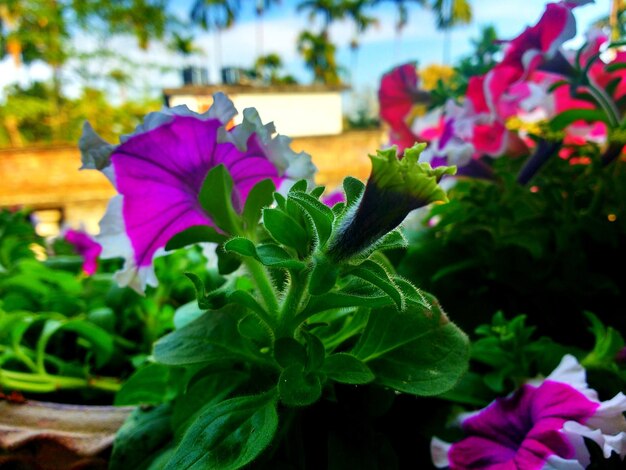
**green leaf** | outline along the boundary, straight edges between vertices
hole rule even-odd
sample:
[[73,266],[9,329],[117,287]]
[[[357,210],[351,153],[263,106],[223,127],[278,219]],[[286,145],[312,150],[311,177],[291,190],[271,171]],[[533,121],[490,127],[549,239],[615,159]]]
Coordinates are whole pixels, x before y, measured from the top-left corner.
[[323,194],[325,190],[325,186],[318,186],[311,190],[310,192],[311,196],[316,197],[314,198],[319,199]]
[[172,425],[174,429],[176,439],[178,442],[189,426],[192,419],[204,409],[223,401],[229,397],[236,389],[250,378],[248,374],[231,368],[217,368],[210,366],[199,370],[190,380],[184,393],[175,401],[172,416]]
[[196,225],[190,227],[183,231],[173,236],[167,243],[165,247],[166,252],[197,243],[209,242],[214,243],[221,243],[225,241],[227,237],[224,235],[216,231],[215,228],[208,225]]
[[217,363],[239,360],[245,361],[261,359],[254,353],[254,347],[241,337],[237,329],[237,322],[241,308],[234,306],[228,306],[219,311],[208,312],[182,328],[166,335],[155,343],[153,353],[155,360],[159,363],[169,365],[188,365],[206,362]]
[[322,370],[329,378],[337,382],[356,385],[369,383],[375,379],[375,376],[366,364],[354,356],[346,353],[337,353],[327,357],[324,363]]
[[216,253],[218,256],[218,270],[219,274],[224,275],[230,274],[237,270],[241,264],[239,257],[226,253],[223,249],[217,248]]
[[327,206],[317,199],[309,194],[296,192],[289,195],[289,200],[293,201],[301,208],[312,223],[315,229],[315,233],[319,247],[324,247],[332,232],[334,217],[333,211]]
[[394,230],[385,236],[380,242],[375,245],[376,250],[384,251],[388,250],[405,248],[409,245],[405,237],[400,230]]
[[294,364],[284,369],[280,376],[278,388],[280,395],[281,402],[290,407],[298,407],[310,405],[320,398],[322,389],[320,380],[317,374],[305,372],[304,367],[298,364]]
[[241,256],[254,257],[256,258],[256,250],[255,246],[253,242],[245,238],[241,237],[236,237],[227,241],[224,245],[224,249],[228,252],[232,252],[237,254]]
[[247,396],[230,399],[215,405],[211,405],[201,412],[187,430],[173,456],[166,466],[166,470],[236,470],[250,463],[271,443],[278,425],[278,418],[274,393],[269,393],[259,396]]
[[286,210],[286,198],[281,194],[277,192],[276,191],[273,195],[274,200],[275,200],[278,207],[279,208],[284,211]]
[[625,343],[623,337],[618,331],[611,327],[605,327],[602,323],[599,318],[590,312],[585,311],[584,314],[591,324],[590,330],[593,334],[595,339],[594,349],[580,362],[584,367],[608,368],[606,369],[616,368],[615,357],[618,352],[624,348]]
[[306,370],[311,371],[317,370],[321,368],[325,360],[326,353],[324,345],[320,339],[314,334],[306,332],[302,332],[306,342],[307,358]]
[[426,396],[441,394],[453,388],[467,369],[469,353],[469,343],[465,334],[445,317],[438,309],[428,310],[411,302],[405,311],[399,312],[392,308],[384,308],[373,310],[370,314],[366,328],[352,352],[359,359],[367,364],[376,376],[376,382],[401,392]]
[[45,323],[37,343],[37,354],[43,364],[43,359],[48,344],[53,335],[61,331],[71,331],[87,341],[94,355],[95,363],[96,367],[101,367],[108,362],[112,355],[114,346],[112,336],[105,330],[96,325],[83,320],[74,320],[64,321],[53,319],[48,319]]
[[248,194],[244,207],[242,215],[246,230],[250,233],[255,231],[261,217],[262,209],[271,205],[275,188],[274,182],[270,179],[265,179],[255,185]]
[[264,344],[271,344],[272,333],[268,326],[264,323],[255,315],[250,314],[241,319],[238,324],[238,330],[242,337]]
[[346,177],[343,182],[343,186],[346,197],[346,207],[350,207],[358,202],[366,186],[359,180],[355,178],[351,177]]
[[308,249],[309,240],[305,229],[299,225],[297,221],[280,209],[265,208],[263,211],[263,223],[270,236],[279,243],[295,249],[299,253],[305,253]]
[[310,320],[315,321],[322,321],[326,320],[326,326],[322,326],[315,328],[314,333],[323,343],[327,351],[332,351],[339,346],[363,332],[367,323],[371,307],[364,307],[356,310],[356,312],[345,313],[345,310],[339,310],[331,311],[316,315]]
[[170,418],[171,408],[168,403],[154,408],[136,408],[117,433],[114,443],[109,465],[110,470],[146,469],[157,452],[168,443],[171,438]]
[[172,368],[158,364],[151,364],[139,369],[124,383],[122,387],[117,393],[115,397],[115,406],[136,405],[143,405],[150,404],[155,405],[163,403],[172,399],[176,393],[176,389],[172,387],[171,376]]
[[554,131],[560,131],[564,129],[569,125],[579,120],[593,123],[594,122],[603,122],[608,124],[609,120],[604,111],[596,109],[571,109],[562,112],[555,116],[549,123],[550,128]]
[[308,316],[324,311],[342,308],[358,307],[362,306],[365,307],[376,308],[394,304],[394,302],[388,295],[356,295],[352,293],[339,291],[341,292],[331,292],[318,296],[312,297],[309,302],[302,316]]
[[223,286],[208,293],[207,292],[204,283],[201,278],[194,273],[186,272],[185,275],[194,285],[196,292],[198,307],[201,311],[217,309],[223,307],[227,301],[226,295],[228,291],[228,286]]
[[294,365],[300,365],[304,366],[306,364],[307,356],[306,350],[303,345],[293,338],[284,337],[277,340],[274,345],[274,357],[280,366],[284,368]]
[[333,212],[336,218],[343,214],[344,210],[345,212],[346,204],[343,202],[339,202],[334,205],[333,205],[331,209]]
[[610,73],[626,69],[626,63],[622,62],[615,62],[617,63],[612,63],[607,65],[605,68],[606,71]]
[[282,248],[279,245],[268,243],[256,247],[257,259],[266,266],[300,270],[305,268],[306,264],[298,260],[293,258]]
[[338,270],[334,263],[325,257],[316,257],[314,263],[310,278],[309,289],[310,294],[315,295],[319,295],[324,294],[331,290],[335,286],[338,275]]
[[308,187],[308,184],[306,180],[302,179],[293,184],[289,190],[289,194],[296,192],[306,192]]
[[562,86],[568,85],[570,83],[566,80],[559,80],[549,86],[548,91],[548,93],[552,93],[557,89]]
[[232,239],[225,243],[224,247],[227,251],[235,253],[241,256],[245,256],[252,257],[261,262],[264,266],[293,269],[302,269],[307,266],[302,262],[293,258],[282,248],[278,245],[271,243],[255,246],[250,240],[240,237]]
[[371,260],[366,260],[348,272],[350,274],[356,276],[370,283],[380,289],[392,299],[398,309],[400,310],[404,308],[404,298],[402,292],[390,277],[384,267]]
[[236,234],[241,232],[241,221],[238,215],[235,211],[232,205],[232,199],[233,181],[231,176],[226,168],[223,164],[220,164],[210,170],[206,176],[202,185],[199,195],[199,201],[202,207],[210,216],[213,222],[221,229],[230,234]]
[[200,308],[197,300],[195,300],[182,305],[183,306],[178,307],[174,313],[173,322],[176,329],[180,329],[198,318],[206,312],[206,309]]

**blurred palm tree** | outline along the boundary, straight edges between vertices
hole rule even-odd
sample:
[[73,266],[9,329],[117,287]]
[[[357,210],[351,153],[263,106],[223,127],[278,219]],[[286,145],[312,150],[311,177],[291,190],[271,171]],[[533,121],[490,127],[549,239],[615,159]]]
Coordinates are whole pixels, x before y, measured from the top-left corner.
[[11,56],[16,66],[20,67],[22,63],[22,44],[18,34],[17,35],[19,21],[24,12],[24,2],[16,0],[6,0],[0,7],[0,58],[6,54]]
[[379,25],[378,19],[372,16],[366,15],[366,10],[371,4],[371,0],[344,0],[343,7],[345,11],[344,16],[351,20],[353,22],[355,29],[353,38],[350,43],[350,47],[354,55],[354,62],[356,62],[356,54],[360,45],[359,42],[359,37],[367,31],[370,27]]
[[195,44],[195,40],[194,36],[181,34],[183,33],[173,32],[168,45],[168,49],[177,54],[181,56],[185,60],[196,54],[199,54],[203,52],[203,50]]
[[263,18],[265,11],[269,9],[274,4],[280,4],[280,0],[256,0],[255,10],[256,16],[256,35],[257,57],[261,58],[264,54],[264,37]]
[[313,73],[315,83],[330,85],[337,85],[341,83],[338,66],[335,58],[336,46],[329,41],[326,31],[316,34],[310,31],[303,31],[299,36],[297,42],[298,50],[303,57],[306,65]]
[[[297,6],[297,12],[307,11],[311,22],[321,17],[321,31],[318,35],[308,31],[303,32],[298,41],[300,53],[304,56],[308,67],[313,71],[316,82],[331,83],[339,83],[339,68],[335,60],[336,47],[331,43],[329,31],[331,23],[342,20],[350,20],[354,25],[354,35],[349,45],[352,53],[351,76],[353,76],[357,65],[357,56],[359,45],[359,37],[370,27],[378,24],[378,20],[366,13],[367,8],[371,7],[372,0],[301,0]],[[327,72],[323,73],[317,64],[325,64],[333,69]],[[317,58],[313,58],[313,54],[319,54]]]
[[284,65],[280,56],[274,52],[258,58],[257,59],[254,64],[254,74],[266,84],[276,85],[281,84],[291,84],[296,83],[295,79],[289,75],[284,75],[281,73]]
[[221,41],[221,35],[222,31],[231,27],[235,22],[239,14],[241,6],[240,0],[194,0],[190,13],[191,20],[206,30],[215,32],[215,39],[214,52],[216,72],[219,78],[222,66]]
[[297,12],[308,11],[309,21],[315,21],[320,16],[322,20],[322,32],[328,33],[331,24],[335,21],[342,19],[346,16],[346,2],[341,0],[301,0],[296,7]]

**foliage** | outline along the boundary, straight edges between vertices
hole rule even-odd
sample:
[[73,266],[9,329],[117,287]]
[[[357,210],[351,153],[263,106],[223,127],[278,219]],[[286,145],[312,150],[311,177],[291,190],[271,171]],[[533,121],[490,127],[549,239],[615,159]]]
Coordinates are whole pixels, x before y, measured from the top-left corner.
[[[67,243],[59,239],[49,248],[36,233],[25,212],[0,211],[0,386],[6,390],[17,390],[32,394],[48,394],[58,400],[72,400],[70,390],[84,391],[83,400],[108,401],[110,397],[92,391],[113,392],[119,390],[123,379],[145,360],[154,340],[173,328],[174,315],[194,297],[193,288],[168,274],[177,269],[195,272],[209,283],[223,282],[218,276],[211,279],[203,268],[203,257],[192,251],[184,251],[160,260],[156,270],[167,285],[143,298],[130,290],[117,287],[113,281],[111,273],[119,263],[115,261],[104,262],[96,276],[86,276],[80,273],[82,261]],[[38,260],[48,249],[49,253],[43,261]]]
[[[450,204],[433,207],[423,222],[432,226],[426,229],[409,232],[410,246],[399,262],[399,271],[439,297],[445,306],[465,328],[473,328],[498,309],[509,315],[527,313],[532,323],[539,326],[542,332],[558,339],[577,338],[584,344],[585,340],[578,335],[584,322],[582,311],[589,310],[596,313],[604,320],[621,328],[625,326],[620,316],[614,314],[614,306],[623,301],[624,287],[618,264],[601,262],[609,249],[616,260],[621,257],[626,232],[624,224],[623,187],[626,176],[622,164],[608,170],[599,164],[573,165],[563,159],[554,159],[537,178],[531,190],[518,184],[511,176],[520,163],[509,160],[496,161],[495,181],[472,179],[460,180],[450,192]],[[563,329],[563,323],[571,325],[573,329]]]
[[[134,102],[128,101],[120,105],[111,105],[104,92],[86,87],[78,99],[62,99],[56,112],[51,105],[51,96],[53,92],[50,87],[37,81],[27,88],[21,88],[16,85],[8,90],[6,102],[0,109],[0,147],[9,146],[22,146],[30,143],[73,142],[77,141],[81,133],[83,122],[88,119],[108,138],[132,131],[140,121],[141,117],[148,111],[158,109],[160,105],[156,100]],[[53,136],[50,123],[53,118],[64,124],[60,132]]]

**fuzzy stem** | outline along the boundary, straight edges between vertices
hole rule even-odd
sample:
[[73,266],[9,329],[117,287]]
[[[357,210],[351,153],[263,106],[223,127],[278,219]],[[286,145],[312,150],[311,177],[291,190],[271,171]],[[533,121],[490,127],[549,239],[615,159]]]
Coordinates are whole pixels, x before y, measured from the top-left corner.
[[266,307],[270,313],[275,316],[279,313],[279,306],[275,290],[270,280],[267,272],[259,262],[251,258],[246,258],[244,262],[245,265],[251,275],[264,302]]
[[282,303],[280,317],[280,321],[281,329],[279,334],[284,334],[290,337],[293,333],[293,319],[297,317],[300,312],[300,306],[302,303],[303,297],[308,287],[308,276],[306,273],[290,270],[290,281],[288,291],[286,296]]

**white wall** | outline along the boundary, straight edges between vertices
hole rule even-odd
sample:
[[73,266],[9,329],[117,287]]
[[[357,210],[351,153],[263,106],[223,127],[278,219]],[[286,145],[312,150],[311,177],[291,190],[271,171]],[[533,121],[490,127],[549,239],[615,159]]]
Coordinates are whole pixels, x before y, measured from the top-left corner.
[[[263,93],[229,94],[229,97],[233,102],[239,113],[234,120],[237,124],[241,122],[243,109],[250,107],[255,107],[264,123],[273,121],[276,127],[277,132],[291,137],[325,135],[336,135],[342,133],[342,104],[340,92],[336,91],[332,92]],[[171,106],[184,104],[194,111],[201,112],[207,109],[213,100],[210,96],[178,95],[171,95],[169,101]]]

